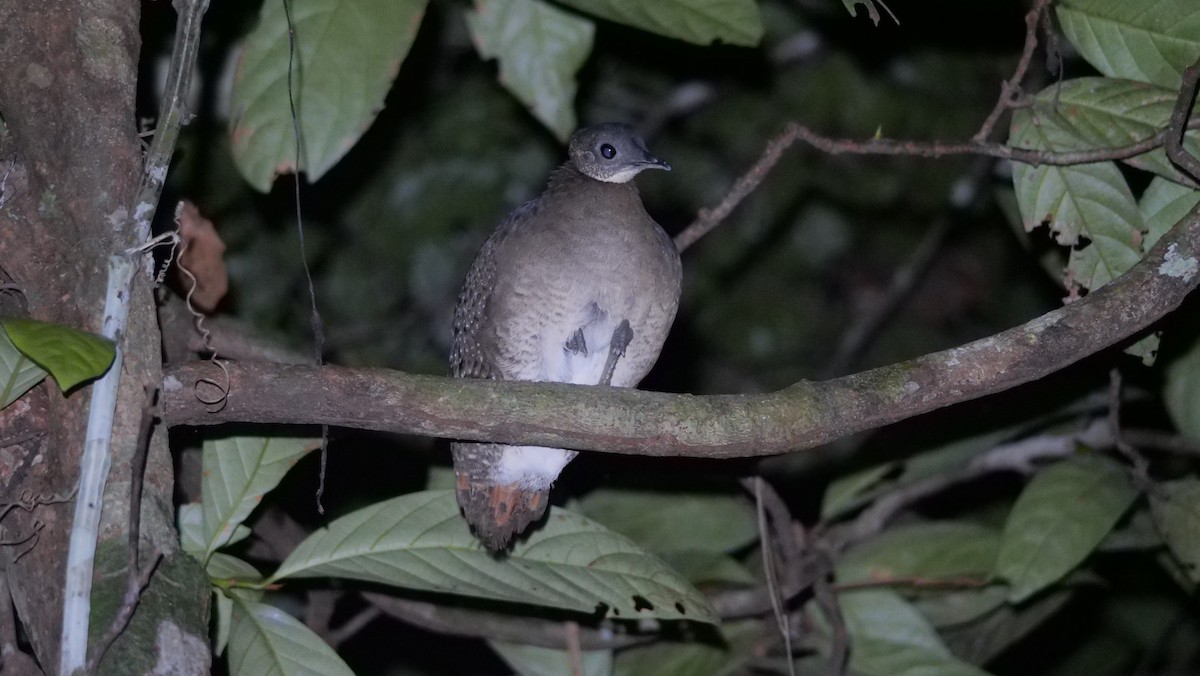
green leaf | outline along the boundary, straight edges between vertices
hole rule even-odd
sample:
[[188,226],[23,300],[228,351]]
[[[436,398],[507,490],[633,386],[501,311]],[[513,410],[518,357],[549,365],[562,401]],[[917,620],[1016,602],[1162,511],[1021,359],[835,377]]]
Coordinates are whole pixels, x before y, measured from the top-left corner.
[[1167,365],[1163,396],[1165,405],[1172,422],[1181,433],[1194,440],[1200,440],[1200,339],[1196,339],[1190,347]]
[[[356,143],[382,108],[384,99],[414,39],[426,6],[426,0],[313,0],[295,5],[293,13],[296,41],[296,61],[293,66],[292,83],[302,141],[301,166],[312,182],[320,178]],[[267,192],[277,174],[295,171],[295,140],[288,93],[289,41],[283,2],[264,2],[258,26],[246,37],[233,87],[231,113],[232,155],[240,173],[256,190]]]
[[202,451],[203,467],[201,484],[203,511],[201,538],[203,543],[201,560],[206,561],[215,550],[230,543],[237,534],[237,528],[259,503],[263,495],[275,487],[290,468],[304,455],[319,447],[319,439],[284,437],[229,437],[204,442]]
[[[1054,150],[1084,150],[1105,147],[1116,147],[1151,138],[1168,124],[1177,96],[1177,91],[1124,79],[1083,77],[1046,87],[1034,97],[1033,109],[1037,124],[1044,126],[1041,132]],[[1188,180],[1167,158],[1163,149],[1159,148],[1123,161],[1129,164],[1179,182]],[[1195,132],[1189,132],[1185,140],[1185,148],[1194,154],[1200,153],[1200,146]]]
[[19,398],[38,383],[47,375],[47,371],[37,366],[12,344],[5,330],[0,330],[0,408],[6,407]]
[[[519,676],[559,676],[573,673],[572,659],[570,653],[566,650],[496,641],[487,642]],[[582,676],[611,676],[613,669],[613,654],[611,650],[581,651]]]
[[1014,429],[1004,428],[949,442],[901,461],[890,461],[843,477],[831,483],[826,492],[821,511],[822,520],[828,521],[845,515],[863,506],[897,485],[917,481],[963,465],[975,456],[994,446],[1014,433]]
[[720,629],[720,641],[692,642],[684,643],[661,640],[645,646],[637,646],[620,651],[616,658],[614,676],[640,676],[644,675],[665,676],[728,676],[744,673],[748,663],[755,655],[755,643],[764,636],[762,626],[758,619],[721,624]]
[[217,580],[235,580],[249,582],[257,582],[262,580],[263,576],[253,565],[241,559],[217,551],[209,559],[206,569],[210,578]]
[[1006,604],[1008,593],[1007,585],[996,584],[973,589],[941,590],[917,595],[912,602],[921,614],[935,627],[953,627],[976,621]]
[[306,674],[320,674],[324,676],[354,676],[353,672],[322,639],[296,619],[274,606],[245,600],[235,596],[233,600],[228,648],[229,669],[231,676],[285,676]]
[[1137,496],[1121,466],[1103,458],[1088,456],[1060,462],[1038,473],[1022,491],[1008,517],[996,566],[996,574],[1010,582],[1010,602],[1019,602],[1059,580],[1081,563],[1109,533]]
[[214,599],[214,635],[213,639],[215,655],[219,656],[223,654],[227,646],[232,622],[233,600],[220,589],[214,587],[212,591]]
[[177,527],[180,535],[181,549],[199,559],[203,559],[206,544],[204,536],[203,523],[203,506],[199,503],[190,503],[179,506],[177,513]]
[[[1058,167],[1045,165],[1038,167],[1014,162],[1013,181],[1025,229],[1029,231],[1046,222],[1059,244],[1071,247],[1067,270],[1069,281],[1093,290],[1121,275],[1139,260],[1143,226],[1134,198],[1118,168],[1111,161],[1091,164]],[[1014,113],[1012,125],[1012,144],[1017,147],[1035,149],[1056,149],[1063,146],[1058,140],[1071,135],[1055,125],[1052,117],[1039,114],[1037,118],[1026,109]]]
[[[876,5],[876,0],[842,0],[844,6],[851,16],[857,16],[856,5],[862,5],[866,11],[868,16],[874,25],[877,27],[881,19],[881,15],[879,9]],[[895,21],[895,15],[884,5],[885,10]]]
[[1195,582],[1200,582],[1200,479],[1190,477],[1163,483],[1150,493],[1150,505],[1153,516],[1171,551],[1180,562],[1188,577]]
[[925,676],[931,674],[942,676],[987,676],[985,672],[956,658],[943,643],[937,632],[915,608],[893,591],[882,589],[868,589],[840,593],[838,599],[852,649],[849,666],[852,672],[870,676]]
[[1200,191],[1179,184],[1156,176],[1146,188],[1139,201],[1138,207],[1147,230],[1142,249],[1147,251],[1155,245],[1161,237],[1188,214],[1200,201]]
[[99,377],[107,371],[115,356],[115,348],[112,341],[97,335],[61,325],[25,319],[4,319],[0,324],[17,350],[53,376],[62,390],[66,392],[83,382]]
[[666,550],[657,553],[670,567],[694,585],[720,585],[749,586],[757,583],[757,578],[739,561],[724,553],[700,550],[688,549],[684,550]]
[[[691,550],[727,552],[739,549],[758,540],[756,511],[750,501],[741,495],[723,493],[668,491],[658,492],[617,488],[600,488],[589,493],[579,500],[577,508],[580,513],[652,551]],[[682,524],[703,524],[703,528],[680,527]]]
[[453,491],[424,491],[377,503],[340,518],[305,539],[282,564],[271,580],[323,576],[342,577],[420,590],[546,606],[587,613],[603,608],[606,616],[618,619],[650,618],[715,622],[713,611],[704,597],[662,561],[638,548],[633,542],[585,518],[553,507],[544,526],[516,545],[509,555],[497,558],[483,548],[462,520]]
[[763,26],[757,3],[753,0],[657,0],[651,3],[640,0],[558,0],[563,4],[596,16],[643,30],[701,45],[708,45],[717,40],[734,45],[757,46],[763,34]]
[[1057,6],[1057,15],[1064,34],[1090,64],[1106,76],[1133,79],[1176,90],[1179,86],[1183,70],[1200,56],[1200,6],[1192,0],[1065,0]]
[[556,8],[539,0],[476,0],[476,10],[467,15],[468,24],[480,55],[484,58],[496,58],[499,63],[499,80],[515,97],[529,107],[533,115],[563,142],[568,138],[577,125],[573,106],[577,87],[574,77],[591,52],[594,33],[594,22]]
[[1000,544],[1000,533],[985,526],[970,523],[945,521],[912,524],[892,528],[876,538],[847,551],[837,565],[838,582],[881,582],[891,580],[932,579],[968,576],[987,577],[994,568]]
[[995,610],[972,622],[943,628],[940,633],[944,641],[958,657],[975,664],[985,664],[1041,626],[1071,600],[1072,592],[1065,588],[1036,597],[1018,606],[1001,603]]
[[[204,560],[206,543],[204,537],[203,506],[200,502],[182,505],[178,508],[177,523],[181,538],[181,546],[183,550],[199,560]],[[225,545],[233,544],[246,538],[251,534],[250,528],[239,524],[234,530],[232,535]]]
[[877,489],[888,475],[893,473],[903,466],[903,461],[889,461],[839,478],[830,483],[824,494],[821,509],[822,520],[829,520],[843,515],[860,507],[868,501],[873,489]]

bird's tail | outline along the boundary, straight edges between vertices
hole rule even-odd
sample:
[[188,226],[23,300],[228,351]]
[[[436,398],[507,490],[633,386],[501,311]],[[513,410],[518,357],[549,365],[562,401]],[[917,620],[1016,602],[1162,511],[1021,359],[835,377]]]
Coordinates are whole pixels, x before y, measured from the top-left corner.
[[476,535],[489,549],[497,552],[506,550],[514,538],[543,516],[549,503],[549,488],[539,491],[516,484],[496,485],[473,481],[468,477],[460,474],[456,478],[457,495],[459,504],[467,521]]
[[508,484],[494,484],[493,463],[497,461],[498,445],[460,442],[451,444],[455,467],[457,499],[465,518],[478,538],[491,550],[499,552],[507,549],[515,537],[542,518],[549,504],[549,484],[540,489],[520,482]]

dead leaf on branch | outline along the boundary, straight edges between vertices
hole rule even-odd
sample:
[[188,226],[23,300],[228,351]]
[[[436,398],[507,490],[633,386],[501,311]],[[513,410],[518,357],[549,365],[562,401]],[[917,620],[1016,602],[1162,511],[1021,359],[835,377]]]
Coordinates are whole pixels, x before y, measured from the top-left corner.
[[[191,303],[197,310],[208,313],[213,311],[228,291],[228,277],[223,256],[226,247],[217,232],[213,223],[201,215],[197,207],[189,201],[184,201],[179,216],[179,232],[184,244],[175,269],[175,280],[185,295],[194,287],[190,299]],[[191,275],[191,280],[183,270]]]

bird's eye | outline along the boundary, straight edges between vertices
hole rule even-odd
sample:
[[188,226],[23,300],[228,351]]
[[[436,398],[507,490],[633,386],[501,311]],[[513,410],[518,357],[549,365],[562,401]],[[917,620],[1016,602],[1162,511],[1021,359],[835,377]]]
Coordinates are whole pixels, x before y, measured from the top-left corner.
[[606,159],[611,159],[615,157],[617,153],[616,149],[610,144],[606,143],[600,146],[600,152],[602,156]]

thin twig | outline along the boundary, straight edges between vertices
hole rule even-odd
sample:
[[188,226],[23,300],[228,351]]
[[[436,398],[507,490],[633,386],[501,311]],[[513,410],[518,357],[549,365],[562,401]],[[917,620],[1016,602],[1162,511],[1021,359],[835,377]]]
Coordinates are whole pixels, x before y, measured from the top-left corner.
[[378,606],[371,605],[361,610],[348,620],[343,623],[336,629],[329,631],[327,635],[327,641],[331,647],[336,648],[348,639],[356,634],[382,614],[382,610]]
[[819,608],[825,615],[832,628],[832,638],[830,649],[828,673],[832,676],[841,676],[846,673],[848,667],[850,647],[848,631],[831,582],[827,579],[823,579],[813,586],[814,598]]
[[[741,480],[743,485],[750,489],[755,497],[759,534],[763,559],[764,575],[773,613],[784,644],[784,650],[790,676],[795,676],[795,671],[789,619],[784,609],[784,601],[778,585],[775,562],[776,556],[775,549],[772,545],[775,539],[771,537],[763,496],[763,487],[766,482],[759,475]],[[791,518],[781,500],[778,505],[783,506],[784,520],[774,519],[773,524],[775,532],[790,531]],[[784,570],[791,569],[785,560]]]
[[1052,0],[1037,0],[1034,6],[1025,16],[1026,32],[1022,54],[1012,76],[1009,80],[1002,82],[1000,96],[991,112],[973,138],[976,143],[987,142],[1002,114],[1012,107],[1017,98],[1037,45],[1037,30],[1042,21],[1043,14]]
[[578,623],[574,621],[566,621],[564,627],[566,639],[566,647],[570,662],[573,676],[584,676],[582,652],[580,638],[580,627]]
[[859,155],[909,156],[933,159],[950,156],[978,155],[1025,163],[1035,166],[1065,166],[1131,158],[1167,145],[1168,130],[1164,129],[1147,138],[1120,146],[1074,151],[1056,151],[1016,148],[1003,144],[971,141],[961,142],[928,142],[881,139],[860,140],[828,137],[792,121],[770,142],[757,162],[737,180],[729,192],[715,207],[700,209],[696,219],[675,237],[675,245],[682,252],[718,225],[763,181],[785,152],[798,140],[831,155],[851,154]]
[[1185,69],[1182,77],[1180,91],[1168,125],[1169,132],[1165,141],[1166,154],[1173,163],[1194,179],[1200,181],[1200,161],[1186,150],[1183,146],[1184,137],[1189,125],[1192,109],[1197,96],[1197,89],[1200,82],[1200,59],[1197,62]]
[[1115,449],[1131,463],[1133,478],[1138,487],[1144,490],[1151,490],[1154,485],[1149,476],[1149,464],[1145,457],[1134,447],[1123,439],[1121,424],[1122,390],[1122,377],[1119,369],[1114,368],[1110,370],[1109,405],[1107,420],[1109,433]]

